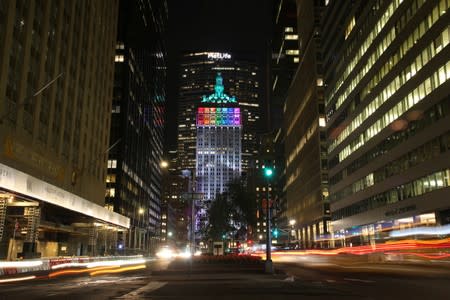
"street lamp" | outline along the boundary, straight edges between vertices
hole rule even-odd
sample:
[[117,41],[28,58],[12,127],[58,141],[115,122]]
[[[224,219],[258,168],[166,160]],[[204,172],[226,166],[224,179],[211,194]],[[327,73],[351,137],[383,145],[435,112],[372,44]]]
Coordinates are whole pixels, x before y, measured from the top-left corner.
[[273,171],[271,168],[267,167],[263,167],[264,177],[266,178],[267,182],[267,188],[266,211],[266,254],[265,269],[265,273],[269,273],[271,274],[274,272],[271,257],[271,211],[270,198],[269,185],[270,179],[273,175]]

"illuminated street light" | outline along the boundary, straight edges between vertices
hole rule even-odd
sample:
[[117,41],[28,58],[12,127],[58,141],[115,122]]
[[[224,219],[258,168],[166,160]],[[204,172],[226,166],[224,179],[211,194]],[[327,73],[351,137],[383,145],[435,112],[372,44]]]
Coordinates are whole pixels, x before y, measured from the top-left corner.
[[140,212],[138,213],[142,215],[144,213],[144,209],[142,208],[140,208],[138,212]]
[[161,161],[160,166],[162,168],[167,168],[169,165],[167,161]]
[[289,223],[292,227],[293,226],[296,224],[296,220],[292,219],[289,221]]
[[168,237],[172,237],[173,234],[170,230],[168,233]]

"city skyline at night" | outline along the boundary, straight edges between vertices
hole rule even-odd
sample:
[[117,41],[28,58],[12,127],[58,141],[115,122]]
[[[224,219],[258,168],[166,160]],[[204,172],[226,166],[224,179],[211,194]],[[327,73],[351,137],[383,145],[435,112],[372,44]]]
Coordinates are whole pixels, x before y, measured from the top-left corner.
[[0,299],[286,299],[447,299],[450,294],[450,24],[450,0],[75,0],[0,0]]

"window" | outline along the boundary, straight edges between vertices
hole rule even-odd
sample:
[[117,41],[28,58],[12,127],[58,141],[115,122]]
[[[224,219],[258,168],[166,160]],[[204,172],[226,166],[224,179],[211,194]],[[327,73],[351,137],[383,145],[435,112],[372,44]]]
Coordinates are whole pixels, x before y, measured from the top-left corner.
[[108,160],[108,168],[116,168],[117,166],[117,160]]
[[319,117],[319,126],[322,127],[326,127],[326,124],[325,117]]
[[113,188],[110,188],[106,189],[105,197],[115,197],[115,189]]
[[297,49],[287,49],[286,52],[287,55],[299,55],[299,50]]
[[298,40],[298,35],[296,34],[286,34],[285,37],[286,40]]

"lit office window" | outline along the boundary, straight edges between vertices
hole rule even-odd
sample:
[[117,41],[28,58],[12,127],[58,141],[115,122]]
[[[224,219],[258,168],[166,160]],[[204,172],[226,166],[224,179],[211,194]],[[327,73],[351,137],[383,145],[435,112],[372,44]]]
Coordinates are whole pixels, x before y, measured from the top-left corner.
[[285,34],[285,39],[288,40],[298,40],[298,35],[296,34],[287,34],[286,36]]
[[286,52],[287,55],[299,55],[299,50],[297,49],[287,49]]
[[116,168],[117,166],[117,160],[108,160],[108,168]]
[[347,39],[347,38],[351,32],[355,25],[356,24],[355,19],[356,18],[352,17],[346,29],[345,35],[345,39]]
[[115,197],[115,189],[113,188],[110,188],[106,189],[105,197]]
[[319,117],[319,126],[322,127],[326,127],[326,124],[325,117]]

